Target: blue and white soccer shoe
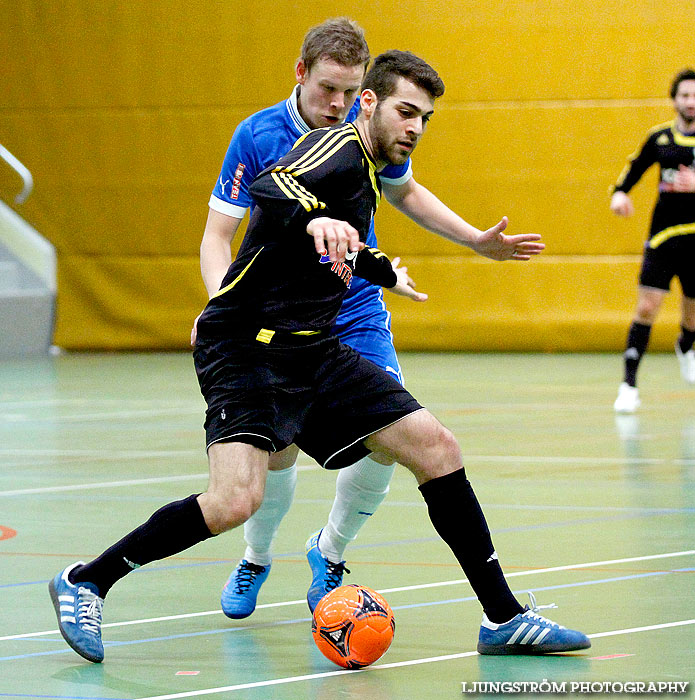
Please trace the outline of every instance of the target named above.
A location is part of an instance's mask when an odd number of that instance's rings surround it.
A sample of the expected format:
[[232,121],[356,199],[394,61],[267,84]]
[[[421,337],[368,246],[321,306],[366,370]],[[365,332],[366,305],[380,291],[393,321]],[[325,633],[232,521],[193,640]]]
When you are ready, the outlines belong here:
[[[484,614],[480,630],[477,650],[480,655],[537,655],[586,649],[592,646],[589,638],[581,632],[565,628],[538,614],[538,608],[532,593],[528,592],[531,599],[531,608],[527,605],[524,613],[518,614],[508,622],[501,624],[491,623]],[[552,605],[543,607],[557,607]]]
[[92,583],[84,582],[73,584],[69,581],[68,576],[71,570],[78,566],[84,565],[84,562],[77,562],[56,575],[49,583],[49,591],[57,617],[61,634],[70,647],[80,655],[91,662],[99,663],[105,658],[101,635],[103,600],[98,594],[97,588]]
[[271,565],[263,566],[257,565],[242,559],[230,576],[222,591],[221,598],[221,608],[226,616],[233,619],[242,619],[251,615],[255,610],[259,590],[269,575]]
[[330,561],[321,554],[318,544],[321,531],[313,534],[306,543],[306,556],[312,571],[312,581],[307,594],[307,601],[309,608],[312,613],[318,603],[326,594],[342,585],[343,574],[351,572],[345,567],[345,561],[334,563]]

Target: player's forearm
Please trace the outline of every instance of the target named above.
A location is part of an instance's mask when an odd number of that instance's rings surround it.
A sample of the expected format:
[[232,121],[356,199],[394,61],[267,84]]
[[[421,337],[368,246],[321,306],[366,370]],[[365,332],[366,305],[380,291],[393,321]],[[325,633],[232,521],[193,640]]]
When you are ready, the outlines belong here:
[[356,257],[354,271],[356,275],[373,284],[390,289],[394,288],[398,282],[398,278],[388,257],[381,250],[374,248],[366,248],[358,252]]
[[200,247],[200,258],[201,274],[210,298],[218,291],[232,261],[231,244],[243,219],[223,214],[211,208],[208,212],[208,217]]
[[219,289],[223,279],[232,261],[231,250],[230,246],[220,239],[211,237],[204,237],[200,247],[200,264],[202,277],[209,297],[212,297]]
[[454,212],[425,187],[417,184],[402,198],[389,198],[390,202],[400,211],[424,228],[453,242],[475,249],[479,237],[483,232],[471,225]]

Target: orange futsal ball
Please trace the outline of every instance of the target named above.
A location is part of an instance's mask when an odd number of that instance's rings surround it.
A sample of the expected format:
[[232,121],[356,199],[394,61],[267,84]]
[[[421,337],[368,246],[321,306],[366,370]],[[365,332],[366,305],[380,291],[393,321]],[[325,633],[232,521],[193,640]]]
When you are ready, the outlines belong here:
[[314,610],[312,622],[312,633],[315,643],[324,656],[338,665],[350,669],[359,669],[374,663],[388,650],[395,632],[395,620],[393,612],[389,604],[379,593],[363,585],[351,584],[336,588],[322,598]]

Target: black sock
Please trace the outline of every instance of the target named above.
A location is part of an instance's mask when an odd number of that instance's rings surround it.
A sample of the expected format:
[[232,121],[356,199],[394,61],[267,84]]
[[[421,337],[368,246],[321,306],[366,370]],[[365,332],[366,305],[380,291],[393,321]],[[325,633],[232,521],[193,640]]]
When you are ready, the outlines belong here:
[[624,374],[624,382],[633,387],[636,387],[636,378],[638,367],[643,356],[647,349],[651,331],[651,326],[643,324],[633,321],[629,330],[624,358],[625,373]]
[[497,623],[507,622],[523,610],[508,586],[498,561],[482,509],[462,468],[452,473],[432,479],[419,487],[427,505],[430,518],[437,532],[449,546],[460,564],[490,621]]
[[689,330],[682,326],[681,327],[681,334],[678,340],[679,346],[682,353],[685,353],[692,349],[693,345],[695,342],[695,330]]
[[159,509],[143,524],[127,535],[88,564],[75,568],[69,576],[71,583],[90,582],[96,585],[103,599],[113,584],[134,569],[151,562],[180,552],[212,536],[206,524],[195,494],[182,500],[170,503]]

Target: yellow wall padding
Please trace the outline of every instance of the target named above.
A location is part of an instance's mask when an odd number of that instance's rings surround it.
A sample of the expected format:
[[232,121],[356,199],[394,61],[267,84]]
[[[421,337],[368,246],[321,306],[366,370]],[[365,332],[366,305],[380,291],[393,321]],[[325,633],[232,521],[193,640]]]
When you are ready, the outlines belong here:
[[[187,348],[191,323],[206,301],[197,259],[210,194],[234,127],[244,116],[287,97],[293,85],[293,67],[305,30],[329,17],[348,13],[365,28],[373,55],[390,48],[409,49],[429,60],[441,73],[448,89],[414,158],[415,177],[470,222],[484,229],[508,214],[511,232],[541,232],[549,248],[543,258],[525,264],[492,264],[420,229],[384,203],[376,219],[381,248],[401,257],[431,301],[417,307],[387,294],[398,348],[589,350],[622,348],[634,304],[637,267],[655,193],[654,172],[633,192],[637,213],[632,220],[619,220],[608,212],[608,188],[651,126],[673,116],[667,93],[673,75],[691,61],[695,13],[683,11],[682,1],[558,0],[540,4],[521,0],[413,0],[406,8],[397,0],[308,3],[285,0],[173,0],[147,1],[28,0],[0,4],[2,75],[0,83],[0,141],[33,171],[36,191],[19,211],[56,246],[59,260],[59,297],[55,343],[69,349]],[[677,298],[673,294],[654,330],[652,348],[671,347],[678,320]],[[0,167],[0,196],[12,203],[17,185],[15,176]],[[657,47],[668,47],[654,64]]]
[[[627,323],[636,297],[635,286],[640,263],[638,256],[546,256],[530,265],[512,262],[498,263],[475,257],[462,258],[431,256],[415,256],[408,264],[409,273],[417,280],[417,289],[430,295],[427,302],[417,303],[386,292],[386,301],[393,314],[393,332],[401,349],[472,350],[558,351],[597,350],[623,346],[627,332]],[[675,296],[671,295],[664,305],[661,322],[655,325],[651,347],[672,349],[679,308]]]

